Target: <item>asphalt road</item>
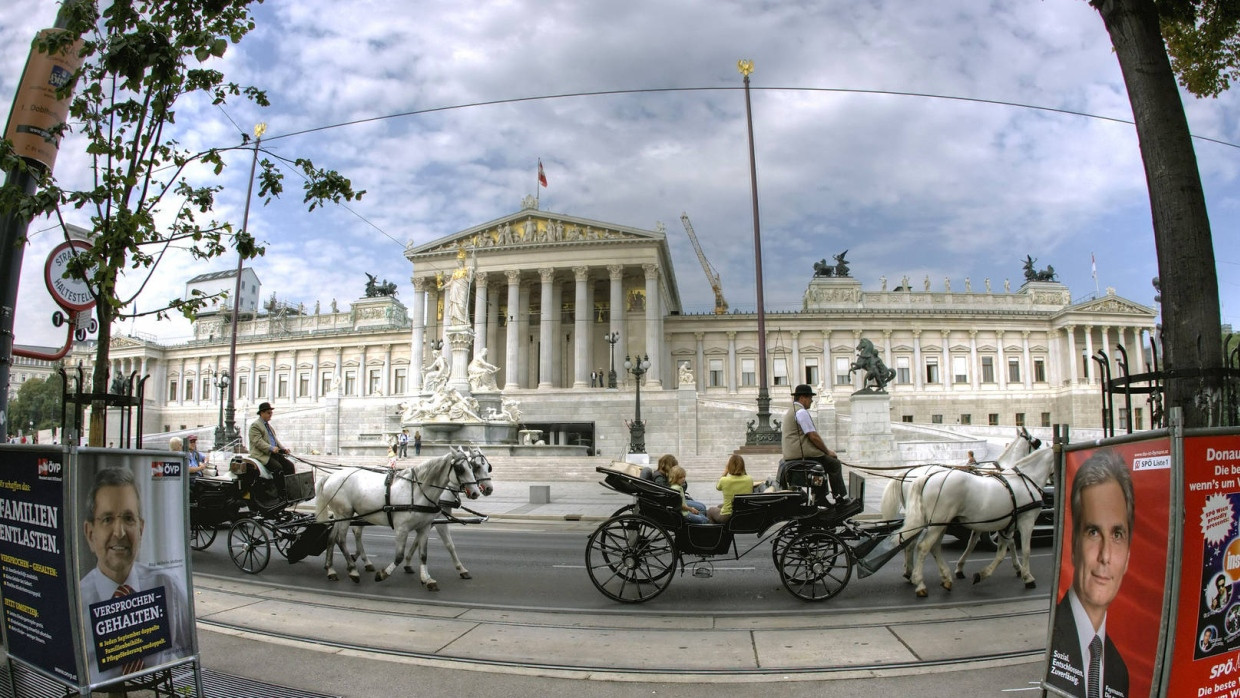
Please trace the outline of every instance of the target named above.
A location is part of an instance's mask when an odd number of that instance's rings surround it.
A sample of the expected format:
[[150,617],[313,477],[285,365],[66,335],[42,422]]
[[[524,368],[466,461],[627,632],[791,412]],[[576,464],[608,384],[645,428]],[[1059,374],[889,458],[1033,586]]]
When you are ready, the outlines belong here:
[[[597,524],[592,522],[550,524],[494,521],[479,526],[455,526],[451,531],[459,552],[473,579],[459,579],[443,546],[432,532],[429,568],[442,589],[433,593],[422,588],[415,577],[399,569],[385,582],[374,582],[374,574],[363,572],[360,584],[349,582],[341,555],[336,555],[335,565],[342,581],[327,580],[320,555],[291,565],[273,549],[270,564],[257,576],[265,582],[310,590],[363,593],[375,596],[488,607],[586,611],[605,613],[725,612],[732,607],[778,613],[829,612],[834,609],[902,608],[919,604],[972,603],[1049,598],[1052,582],[1051,545],[1035,543],[1030,560],[1039,587],[1028,591],[1013,572],[1010,561],[1003,561],[993,577],[976,586],[969,580],[957,580],[951,593],[937,587],[933,561],[926,562],[929,599],[915,599],[910,585],[902,578],[901,558],[896,558],[872,576],[859,580],[855,572],[846,587],[835,597],[821,603],[807,603],[785,591],[771,558],[771,544],[750,535],[737,536],[740,560],[730,556],[713,559],[714,573],[711,579],[677,574],[664,594],[638,607],[613,602],[594,589],[585,568],[585,551],[588,535]],[[208,550],[193,552],[193,571],[225,577],[245,577],[228,556],[228,530],[222,529]],[[385,564],[393,558],[393,535],[390,529],[369,526],[364,538],[371,559]],[[970,575],[985,566],[994,553],[974,551],[965,571]],[[964,548],[957,542],[944,547],[944,558],[951,567]]]

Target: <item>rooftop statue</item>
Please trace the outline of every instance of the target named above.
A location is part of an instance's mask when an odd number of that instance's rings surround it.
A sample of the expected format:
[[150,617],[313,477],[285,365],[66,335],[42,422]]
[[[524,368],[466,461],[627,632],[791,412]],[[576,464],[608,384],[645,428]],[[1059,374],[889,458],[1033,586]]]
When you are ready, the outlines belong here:
[[1056,281],[1056,273],[1052,266],[1048,265],[1044,270],[1037,270],[1034,266],[1037,260],[1029,255],[1027,255],[1023,267],[1026,281],[1052,282]]
[[366,273],[368,281],[365,287],[365,297],[370,298],[397,295],[397,290],[394,282],[390,282],[385,279],[381,284],[376,282],[376,276]]
[[825,258],[819,261],[814,263],[814,277],[822,277],[849,278],[849,267],[845,258],[847,250],[833,257],[836,262],[836,265],[831,265],[826,262]]

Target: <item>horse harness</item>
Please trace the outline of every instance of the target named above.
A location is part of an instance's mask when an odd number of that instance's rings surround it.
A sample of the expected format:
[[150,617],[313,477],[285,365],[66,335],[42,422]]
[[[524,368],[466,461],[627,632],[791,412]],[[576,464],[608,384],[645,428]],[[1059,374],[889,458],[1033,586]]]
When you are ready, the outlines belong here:
[[[1016,496],[1011,482],[1003,476],[1004,471],[998,471],[984,470],[970,466],[966,471],[978,476],[995,478],[1002,482],[1009,495],[1012,505],[1012,512],[1008,515],[1012,521],[1002,530],[1007,531],[1015,531],[1016,522],[1018,517],[1025,512],[1042,508],[1042,500],[1037,483],[1033,482],[1031,478],[1018,469],[1011,470],[1018,475],[1027,492],[1031,497],[1031,502],[1019,506],[1016,501]],[[988,523],[986,521],[969,523]],[[990,520],[996,521],[1003,517]]]

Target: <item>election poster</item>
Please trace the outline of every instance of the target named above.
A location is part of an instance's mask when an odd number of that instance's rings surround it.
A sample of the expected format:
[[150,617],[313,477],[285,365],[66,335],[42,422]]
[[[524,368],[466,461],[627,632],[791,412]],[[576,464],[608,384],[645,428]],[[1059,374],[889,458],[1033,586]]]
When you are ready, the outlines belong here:
[[1165,437],[1136,441],[1124,439],[1108,444],[1065,449],[1063,473],[1057,495],[1061,502],[1058,584],[1052,603],[1050,636],[1043,685],[1050,695],[1085,698],[1089,696],[1136,697],[1151,696],[1157,684],[1161,648],[1160,629],[1166,598],[1172,471],[1171,441]]
[[81,527],[74,533],[82,538],[75,561],[80,614],[82,654],[91,686],[110,681],[183,662],[196,655],[192,601],[189,591],[185,463],[182,455],[171,452],[103,449],[80,449],[74,475],[74,497]]
[[1207,698],[1240,696],[1240,434],[1186,435],[1183,448],[1184,469],[1182,553],[1177,564],[1180,586],[1175,609],[1175,623],[1167,695]]
[[0,446],[0,576],[2,583],[4,642],[11,657],[61,682],[77,685],[79,679],[72,631],[69,570],[66,560],[67,518],[64,503],[64,455],[61,449],[48,446]]

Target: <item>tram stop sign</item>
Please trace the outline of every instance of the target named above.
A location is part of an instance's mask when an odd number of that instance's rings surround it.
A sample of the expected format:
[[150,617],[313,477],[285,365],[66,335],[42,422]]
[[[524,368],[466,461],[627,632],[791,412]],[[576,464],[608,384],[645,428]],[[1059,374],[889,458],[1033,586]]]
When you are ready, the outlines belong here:
[[45,282],[49,292],[57,303],[67,311],[86,311],[94,307],[95,300],[86,281],[66,276],[69,262],[77,255],[91,249],[90,243],[80,240],[71,240],[62,243],[52,250],[45,265]]

